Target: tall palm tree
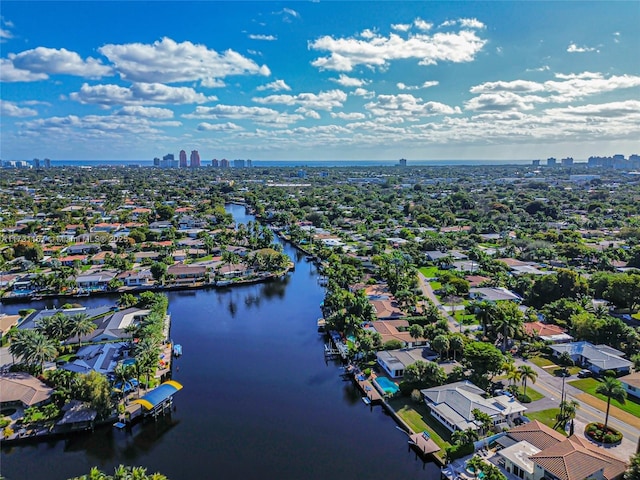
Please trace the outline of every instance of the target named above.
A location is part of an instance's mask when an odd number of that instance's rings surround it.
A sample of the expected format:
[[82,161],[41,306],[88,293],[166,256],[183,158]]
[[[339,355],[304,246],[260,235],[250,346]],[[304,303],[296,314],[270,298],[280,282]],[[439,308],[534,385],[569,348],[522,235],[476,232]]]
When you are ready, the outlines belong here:
[[519,368],[521,379],[524,389],[523,395],[526,396],[527,381],[529,380],[533,383],[535,383],[538,376],[538,373],[531,367],[527,365],[521,365]]
[[493,324],[493,329],[495,333],[500,332],[502,336],[503,346],[503,351],[506,351],[509,339],[514,337],[520,330],[522,327],[524,319],[524,315],[516,303],[509,301],[503,301],[496,305],[496,313]]
[[28,330],[22,330],[17,332],[12,341],[10,348],[10,352],[17,357],[21,358],[29,367],[39,367],[40,373],[43,369],[45,362],[54,359],[57,355],[56,341],[49,338],[43,333],[37,330],[30,329]]
[[61,312],[57,312],[51,316],[43,317],[37,321],[37,329],[43,332],[48,337],[57,341],[61,341],[69,337],[72,325],[69,316]]
[[78,313],[71,316],[71,321],[72,324],[70,333],[70,337],[77,337],[79,346],[81,346],[81,337],[87,335],[91,333],[97,328],[96,325],[89,317],[86,313]]
[[621,403],[625,403],[626,396],[626,392],[623,387],[621,382],[617,379],[613,377],[605,377],[601,384],[595,389],[596,393],[603,395],[607,398],[607,407],[603,432],[603,436],[607,431],[611,398]]
[[503,364],[503,370],[505,373],[507,379],[511,385],[515,384],[521,380],[521,372],[512,360]]
[[456,352],[462,352],[465,344],[463,335],[457,333],[449,336],[450,348],[453,353],[453,357],[454,363],[456,360]]

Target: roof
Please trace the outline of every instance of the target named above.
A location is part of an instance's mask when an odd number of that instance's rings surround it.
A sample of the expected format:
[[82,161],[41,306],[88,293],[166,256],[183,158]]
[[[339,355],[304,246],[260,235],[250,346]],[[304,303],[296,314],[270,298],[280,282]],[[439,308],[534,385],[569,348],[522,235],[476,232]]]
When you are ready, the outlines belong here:
[[585,358],[588,362],[602,370],[615,369],[620,369],[629,368],[633,363],[623,358],[624,353],[605,345],[594,345],[585,341],[557,345],[552,345],[551,348],[559,354],[566,352],[573,356],[579,355]]
[[184,387],[181,384],[173,380],[169,380],[140,398],[132,401],[132,403],[137,403],[143,406],[147,410],[151,410],[165,401],[178,391]]
[[619,378],[620,381],[630,386],[632,386],[640,389],[640,370],[639,372],[635,372],[625,376]]
[[624,462],[590,445],[588,441],[580,439],[574,435],[530,457],[533,462],[561,480],[583,480],[602,470],[604,478],[608,480],[618,478],[624,473],[626,466]]
[[420,390],[424,397],[429,407],[458,428],[462,430],[469,428],[477,428],[472,412],[475,408],[490,416],[500,418],[510,414],[524,411],[527,409],[512,397],[508,397],[504,395],[488,398],[484,398],[485,392],[467,380],[446,385]]
[[509,460],[513,464],[526,471],[531,474],[534,472],[534,464],[529,457],[541,451],[540,449],[524,440],[507,447],[498,452],[499,455]]
[[513,300],[520,301],[521,297],[507,289],[502,287],[485,287],[481,288],[470,288],[470,294],[474,294],[478,296],[481,296],[483,300],[492,301],[509,300]]
[[556,325],[552,324],[545,324],[536,320],[535,322],[528,322],[523,325],[525,331],[528,335],[545,336],[550,336],[564,334],[566,333],[566,329],[564,329]]
[[63,418],[57,422],[57,425],[71,424],[75,423],[90,422],[96,419],[97,414],[96,410],[90,408],[85,404],[77,400],[72,400],[64,406],[62,410],[64,413]]
[[554,430],[537,420],[531,420],[533,421],[521,425],[510,430],[507,435],[511,438],[517,441],[526,441],[540,450],[543,450],[560,442],[565,440],[567,438],[559,432]]
[[4,374],[0,377],[0,403],[21,401],[24,405],[30,406],[38,404],[48,399],[52,394],[54,390],[48,387],[38,379],[24,372],[16,372],[12,373]]

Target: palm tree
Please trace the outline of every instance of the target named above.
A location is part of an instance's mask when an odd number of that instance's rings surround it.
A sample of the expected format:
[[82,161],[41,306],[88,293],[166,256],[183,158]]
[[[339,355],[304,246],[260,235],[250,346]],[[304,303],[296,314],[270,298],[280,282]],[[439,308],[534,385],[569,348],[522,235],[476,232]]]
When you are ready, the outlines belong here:
[[465,344],[463,335],[457,333],[450,336],[449,339],[450,344],[450,348],[453,352],[453,357],[454,363],[456,360],[456,352],[462,352],[464,348],[464,344]]
[[37,330],[30,329],[28,330],[19,330],[14,337],[10,346],[10,352],[17,357],[21,358],[28,366],[33,367],[40,366],[39,371],[43,370],[45,362],[54,359],[57,355],[56,341],[49,338],[43,333]]
[[70,334],[71,337],[77,337],[79,346],[81,346],[81,337],[87,335],[91,333],[97,328],[96,325],[89,317],[86,313],[78,313],[71,316],[71,320],[72,324]]
[[515,384],[521,380],[521,373],[519,369],[518,369],[513,361],[503,363],[503,370],[505,373],[507,379],[511,385]]
[[43,332],[48,337],[55,340],[61,341],[69,337],[72,324],[69,316],[61,312],[57,312],[49,317],[43,317],[37,321],[37,329]]
[[509,338],[513,338],[522,327],[524,318],[523,314],[516,303],[509,301],[498,303],[496,309],[496,314],[494,318],[493,328],[494,332],[501,332],[503,343],[503,352],[506,351]]
[[617,379],[613,377],[605,377],[601,384],[595,389],[596,393],[603,395],[607,398],[607,406],[603,431],[603,435],[607,432],[610,404],[612,398],[620,403],[625,403],[626,396],[626,392],[623,387],[621,382]]
[[527,365],[521,365],[519,368],[521,379],[524,389],[523,395],[526,396],[527,381],[530,380],[533,384],[537,380],[538,374],[533,368]]
[[412,324],[409,329],[409,333],[415,344],[415,340],[416,341],[424,335],[424,331],[422,327],[418,324]]
[[436,336],[431,342],[431,347],[439,353],[442,358],[443,354],[449,350],[450,346],[448,335],[441,334]]

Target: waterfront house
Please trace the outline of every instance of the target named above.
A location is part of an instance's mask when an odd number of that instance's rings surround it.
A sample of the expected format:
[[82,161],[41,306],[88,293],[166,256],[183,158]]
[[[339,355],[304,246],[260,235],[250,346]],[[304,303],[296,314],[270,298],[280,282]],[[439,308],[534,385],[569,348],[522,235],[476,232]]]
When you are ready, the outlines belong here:
[[376,353],[376,361],[391,378],[399,378],[403,377],[405,371],[408,366],[419,361],[435,361],[438,357],[437,353],[426,347],[416,348],[394,350],[384,350]]
[[121,359],[121,351],[128,346],[128,343],[123,342],[119,343],[107,343],[87,345],[79,349],[74,360],[63,365],[59,368],[79,373],[87,373],[93,370],[101,374],[105,374],[113,372],[117,364]]
[[379,320],[371,323],[371,329],[381,334],[382,342],[384,344],[392,340],[397,340],[407,347],[413,347],[426,344],[429,339],[422,337],[416,339],[412,338],[408,331],[409,325],[409,321],[402,319],[398,319],[394,320]]
[[80,340],[90,340],[95,342],[102,341],[110,341],[130,338],[131,334],[127,332],[127,326],[136,325],[146,317],[151,312],[149,310],[132,307],[127,309],[117,311],[110,315],[101,317],[100,322],[95,330],[88,337]]
[[481,423],[475,420],[472,411],[478,409],[492,418],[494,426],[499,429],[508,426],[527,409],[512,396],[502,395],[486,398],[486,392],[469,381],[463,381],[421,390],[422,396],[432,415],[449,430],[453,432],[457,430],[463,431],[469,428],[476,430],[480,429]]
[[24,372],[11,372],[6,374],[0,375],[0,406],[21,406],[24,408],[35,406],[39,406],[48,402],[54,390],[36,378]]
[[142,287],[152,285],[154,281],[152,273],[149,269],[145,269],[141,270],[129,270],[118,274],[117,279],[122,281],[126,287]]
[[594,345],[589,342],[584,341],[552,345],[553,356],[558,358],[566,351],[571,357],[576,364],[581,365],[590,370],[595,374],[599,374],[607,370],[612,370],[618,375],[630,373],[632,362],[624,358],[624,353],[607,345]]
[[192,284],[204,281],[206,276],[206,268],[202,266],[191,266],[179,264],[168,266],[167,273],[174,278],[176,283],[185,284]]
[[114,271],[105,270],[97,272],[79,275],[76,278],[76,284],[79,289],[86,291],[103,291],[108,289],[109,282],[115,278],[118,273]]

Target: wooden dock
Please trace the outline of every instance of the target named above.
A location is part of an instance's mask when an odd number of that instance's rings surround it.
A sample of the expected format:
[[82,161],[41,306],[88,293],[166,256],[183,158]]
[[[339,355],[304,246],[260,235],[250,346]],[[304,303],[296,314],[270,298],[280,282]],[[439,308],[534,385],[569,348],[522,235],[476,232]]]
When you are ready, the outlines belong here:
[[375,389],[370,381],[361,373],[356,373],[354,376],[354,380],[364,395],[373,403],[378,403],[382,402],[383,398],[379,392]]

